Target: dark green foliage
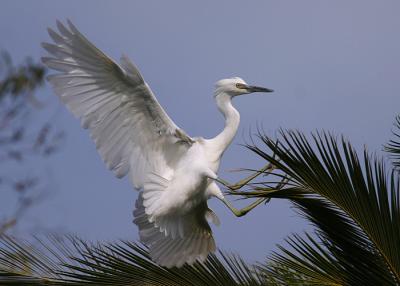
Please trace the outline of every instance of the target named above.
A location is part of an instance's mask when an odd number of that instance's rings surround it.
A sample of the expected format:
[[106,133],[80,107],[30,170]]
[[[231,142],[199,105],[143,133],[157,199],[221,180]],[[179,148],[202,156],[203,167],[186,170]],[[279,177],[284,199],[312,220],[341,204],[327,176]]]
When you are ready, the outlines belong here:
[[[288,268],[296,274],[290,283],[301,283],[319,285],[398,285],[400,281],[400,223],[399,180],[395,173],[387,171],[381,159],[371,158],[365,151],[361,162],[351,145],[343,138],[339,142],[334,136],[323,133],[313,135],[309,142],[301,132],[281,132],[280,144],[265,136],[260,136],[268,150],[263,150],[255,146],[247,146],[254,152],[276,165],[280,176],[282,172],[290,178],[289,183],[280,190],[272,191],[268,188],[259,188],[249,196],[265,196],[271,198],[285,198],[291,200],[299,211],[317,228],[314,236],[308,235],[304,238],[294,235],[286,240],[293,249],[280,247],[281,252],[274,254],[271,258],[275,266],[267,271],[278,279],[282,278],[280,272]],[[279,160],[268,154],[272,152]]]
[[258,275],[254,267],[246,265],[240,258],[224,254],[221,252],[217,255],[210,255],[205,263],[196,263],[192,266],[187,265],[181,268],[168,269],[159,266],[150,260],[147,250],[144,246],[129,242],[89,244],[75,237],[62,238],[52,237],[45,239],[36,239],[34,243],[28,244],[9,237],[3,236],[1,240],[0,255],[0,283],[14,281],[23,281],[29,285],[176,285],[265,285],[262,282],[264,278]]
[[35,90],[39,87],[44,84],[45,69],[43,66],[32,62],[31,60],[27,60],[26,64],[22,65],[18,67],[14,67],[12,63],[11,58],[8,53],[2,52],[2,59],[0,62],[0,71],[6,74],[4,78],[0,83],[0,100],[2,100],[5,96],[10,95],[15,98],[21,97],[21,95],[27,95],[31,92]]

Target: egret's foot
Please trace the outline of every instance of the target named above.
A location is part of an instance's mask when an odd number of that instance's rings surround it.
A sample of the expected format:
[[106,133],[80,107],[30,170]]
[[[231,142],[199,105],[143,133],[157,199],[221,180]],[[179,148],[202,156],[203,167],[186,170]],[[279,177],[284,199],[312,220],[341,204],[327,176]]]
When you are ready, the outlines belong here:
[[260,198],[248,206],[244,208],[240,209],[236,209],[236,208],[232,206],[230,202],[224,198],[224,199],[221,200],[231,211],[235,216],[240,217],[245,215],[257,206],[267,200],[264,198]]
[[234,184],[231,184],[225,180],[218,178],[215,180],[227,188],[232,192],[235,192],[243,187],[253,180],[261,174],[265,173],[267,171],[271,171],[275,169],[276,167],[270,163],[265,166],[259,170],[255,172],[249,176],[241,180]]
[[230,189],[232,185],[227,181],[219,177],[216,179],[215,180],[215,181],[221,184],[225,187]]

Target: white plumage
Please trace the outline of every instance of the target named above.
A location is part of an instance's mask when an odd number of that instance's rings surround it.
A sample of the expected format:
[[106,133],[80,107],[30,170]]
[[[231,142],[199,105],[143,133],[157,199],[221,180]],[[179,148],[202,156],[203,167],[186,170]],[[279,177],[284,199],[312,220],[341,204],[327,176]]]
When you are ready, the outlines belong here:
[[58,33],[48,28],[50,36],[54,43],[46,43],[42,44],[51,56],[42,58],[44,64],[60,73],[47,77],[61,100],[76,117],[80,118],[83,128],[89,129],[98,151],[109,169],[119,178],[129,174],[135,187],[143,190],[139,195],[134,213],[141,240],[149,247],[152,259],[162,265],[171,267],[205,260],[209,252],[215,251],[215,243],[207,219],[219,224],[217,216],[207,207],[207,200],[213,196],[219,198],[232,209],[215,182],[221,156],[236,134],[239,122],[239,114],[231,104],[231,99],[236,95],[259,91],[269,93],[270,89],[249,86],[240,78],[225,79],[218,82],[215,94],[217,105],[225,117],[226,125],[222,133],[213,139],[191,138],[173,122],[163,109],[135,66],[127,57],[121,57],[120,66],[93,45],[68,20],[68,27],[57,21]]

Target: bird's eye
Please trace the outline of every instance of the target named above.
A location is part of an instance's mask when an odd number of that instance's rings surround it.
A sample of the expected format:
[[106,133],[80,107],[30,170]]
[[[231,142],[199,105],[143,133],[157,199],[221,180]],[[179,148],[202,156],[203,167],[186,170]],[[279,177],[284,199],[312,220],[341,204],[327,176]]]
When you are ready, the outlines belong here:
[[241,83],[237,83],[236,86],[236,88],[241,89],[246,89],[247,86],[246,85]]

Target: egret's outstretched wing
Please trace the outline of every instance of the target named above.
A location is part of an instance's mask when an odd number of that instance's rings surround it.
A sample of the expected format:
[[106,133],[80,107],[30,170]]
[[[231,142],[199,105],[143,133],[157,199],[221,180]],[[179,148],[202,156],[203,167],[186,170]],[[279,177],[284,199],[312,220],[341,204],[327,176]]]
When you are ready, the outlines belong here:
[[155,172],[165,176],[180,156],[193,142],[182,130],[177,127],[162,108],[137,69],[126,57],[121,57],[121,65],[117,64],[93,45],[68,21],[68,28],[57,20],[58,33],[48,28],[48,32],[55,43],[43,43],[43,47],[53,56],[42,58],[44,64],[60,73],[47,77],[57,94],[75,116],[79,117],[84,128],[88,128],[99,152],[109,169],[113,170],[117,177],[124,177],[129,171],[136,187],[142,187],[146,175],[150,172]]

